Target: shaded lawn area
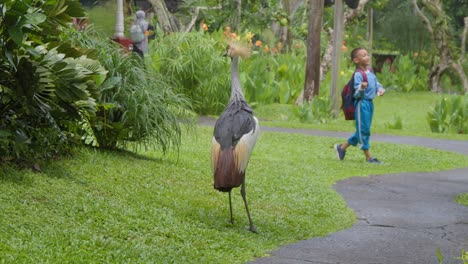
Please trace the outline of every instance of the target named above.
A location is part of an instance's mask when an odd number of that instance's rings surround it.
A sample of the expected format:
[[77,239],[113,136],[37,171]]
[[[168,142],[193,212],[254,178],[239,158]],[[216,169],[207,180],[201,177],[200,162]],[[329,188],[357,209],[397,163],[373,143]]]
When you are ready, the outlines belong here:
[[260,234],[247,232],[248,222],[238,188],[233,191],[235,225],[229,223],[228,195],[213,190],[210,156],[212,127],[197,127],[196,131],[184,134],[180,155],[172,154],[162,157],[160,151],[141,151],[137,155],[126,152],[108,152],[81,148],[72,158],[59,160],[44,166],[42,172],[19,171],[9,167],[2,167],[0,174],[0,259],[8,263],[64,263],[69,262],[100,263],[242,263],[264,255],[282,245],[313,237],[325,235],[352,226],[355,217],[342,198],[333,190],[333,184],[338,180],[354,176],[363,176],[402,172],[446,170],[468,166],[468,156],[416,147],[373,142],[373,152],[386,163],[379,165],[365,163],[361,152],[356,149],[349,150],[345,161],[339,162],[331,146],[342,139],[264,132],[257,143],[247,171],[247,196],[253,220]]

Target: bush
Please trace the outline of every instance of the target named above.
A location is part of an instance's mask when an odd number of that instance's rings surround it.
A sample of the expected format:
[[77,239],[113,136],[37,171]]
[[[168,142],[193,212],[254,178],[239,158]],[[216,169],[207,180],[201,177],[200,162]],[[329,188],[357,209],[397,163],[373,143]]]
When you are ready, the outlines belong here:
[[435,106],[432,111],[427,114],[427,120],[432,132],[439,133],[457,133],[464,134],[468,133],[468,95],[462,96],[455,95],[448,98],[444,98],[439,101]]
[[145,146],[161,147],[164,152],[170,147],[179,147],[181,128],[179,123],[180,119],[186,119],[191,118],[190,104],[186,97],[174,92],[159,73],[146,70],[142,60],[134,54],[125,54],[122,49],[117,43],[99,36],[90,28],[85,32],[70,31],[67,39],[74,44],[94,51],[97,60],[101,62],[108,72],[105,80],[99,88],[99,95],[97,99],[97,109],[96,116],[92,117],[87,125],[91,130],[86,139],[91,142],[95,141],[101,147],[111,148],[122,147],[130,143],[136,147]]
[[393,123],[389,122],[387,122],[384,124],[386,128],[391,129],[396,129],[401,130],[403,127],[403,123],[401,117],[395,114]]
[[293,104],[303,90],[305,79],[305,56],[302,52],[294,53],[266,53],[262,50],[254,54],[251,59],[247,60],[242,66],[240,72],[241,78],[244,88],[246,99],[251,102],[266,104],[278,103],[283,104]]
[[194,32],[190,33],[174,33],[158,39],[152,43],[150,54],[152,61],[152,67],[156,72],[160,72],[162,80],[172,86],[175,92],[182,93],[192,100],[194,110],[202,114],[208,114],[219,113],[223,110],[230,97],[230,68],[229,59],[222,57],[225,46],[218,41],[211,37],[206,37],[203,32]]
[[430,89],[427,84],[427,80],[429,75],[429,70],[424,64],[419,64],[408,55],[400,55],[397,59],[394,64],[396,71],[397,72],[393,72],[388,64],[383,64],[381,73],[377,73],[378,78],[380,83],[389,90],[393,90],[405,92],[418,91],[426,91]]
[[293,112],[294,116],[298,118],[300,122],[305,123],[309,123],[313,122],[318,123],[326,123],[334,117],[331,113],[331,103],[329,97],[314,97],[311,102],[302,104],[303,105],[298,105],[293,108]]
[[83,10],[77,1],[62,1],[58,3],[47,1],[17,1],[7,0],[0,3],[0,19],[1,23],[0,36],[0,101],[0,145],[1,161],[12,160],[30,163],[43,159],[48,159],[66,150],[74,138],[73,134],[69,133],[68,127],[73,126],[77,127],[82,118],[95,115],[95,98],[100,80],[104,70],[98,62],[88,58],[78,50],[60,49],[64,46],[60,39],[60,34],[72,17],[79,17],[84,16]]

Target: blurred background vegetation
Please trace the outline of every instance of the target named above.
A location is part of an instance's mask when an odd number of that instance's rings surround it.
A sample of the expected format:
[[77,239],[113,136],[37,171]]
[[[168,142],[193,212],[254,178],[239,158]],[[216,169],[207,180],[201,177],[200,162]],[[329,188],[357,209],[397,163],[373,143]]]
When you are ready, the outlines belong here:
[[[163,29],[161,17],[152,13],[151,1],[124,1],[125,33],[127,37],[131,19],[139,9],[147,10],[149,23],[155,26],[156,38],[149,43],[150,49],[143,62],[132,53],[127,52],[114,42],[116,1],[64,1],[55,6],[46,1],[7,1],[1,4],[0,31],[1,36],[0,93],[0,139],[1,161],[20,161],[36,163],[68,152],[73,146],[83,144],[101,148],[154,147],[165,150],[178,149],[182,127],[189,128],[198,115],[217,115],[223,110],[230,93],[230,62],[221,56],[227,39],[235,39],[251,46],[253,55],[240,63],[240,76],[247,101],[256,109],[263,109],[269,105],[287,105],[289,120],[324,124],[334,122],[330,99],[331,71],[325,67],[319,94],[312,102],[305,104],[298,100],[304,88],[307,39],[308,8],[307,1],[264,0],[260,1],[244,1],[239,11],[234,1],[186,1],[168,0],[164,2],[179,31],[172,32]],[[428,77],[431,68],[438,59],[435,45],[420,19],[414,13],[411,1],[381,0],[368,3],[361,13],[346,25],[341,52],[341,69],[338,87],[343,87],[355,69],[349,59],[349,52],[356,47],[368,47],[367,31],[369,8],[373,14],[374,35],[373,39],[374,65],[378,78],[389,93],[410,94],[416,92],[430,92]],[[442,76],[442,93],[447,95],[434,104],[433,109],[424,109],[427,132],[467,134],[468,101],[461,81],[454,72],[449,71]],[[450,42],[457,56],[462,56],[460,46],[463,27],[463,17],[468,11],[462,0],[451,0],[443,4],[452,38]],[[330,38],[329,29],[333,28],[333,6],[324,8],[321,55],[326,55]],[[396,116],[394,120],[388,122],[387,127],[402,130],[406,121],[404,116]],[[87,26],[83,29],[73,24],[73,18],[87,19]],[[386,63],[377,64],[379,57],[392,59]],[[468,61],[465,57],[463,69],[468,72]],[[204,7],[198,14],[194,16],[197,7]],[[195,21],[193,28],[188,27],[190,21]],[[22,76],[35,76],[29,79]]]

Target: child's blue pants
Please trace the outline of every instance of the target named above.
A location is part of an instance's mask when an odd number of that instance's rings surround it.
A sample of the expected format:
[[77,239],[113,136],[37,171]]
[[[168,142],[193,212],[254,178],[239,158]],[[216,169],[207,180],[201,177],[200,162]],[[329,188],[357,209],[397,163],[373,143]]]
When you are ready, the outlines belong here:
[[364,99],[358,101],[356,106],[355,115],[356,131],[348,140],[348,144],[356,146],[359,142],[361,150],[368,150],[370,147],[369,139],[371,134],[370,131],[374,109],[373,101],[371,100]]

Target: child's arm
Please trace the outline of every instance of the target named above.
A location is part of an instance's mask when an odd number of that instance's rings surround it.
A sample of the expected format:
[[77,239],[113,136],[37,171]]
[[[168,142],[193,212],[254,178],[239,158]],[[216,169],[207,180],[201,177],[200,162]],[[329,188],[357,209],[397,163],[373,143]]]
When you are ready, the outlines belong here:
[[377,82],[377,95],[379,96],[383,96],[385,92],[385,90],[382,85],[378,82],[378,79]]
[[354,77],[354,91],[355,89],[354,97],[358,99],[364,98],[364,94],[365,90],[367,87],[367,82],[364,82],[364,79],[361,73],[359,72],[355,72]]

